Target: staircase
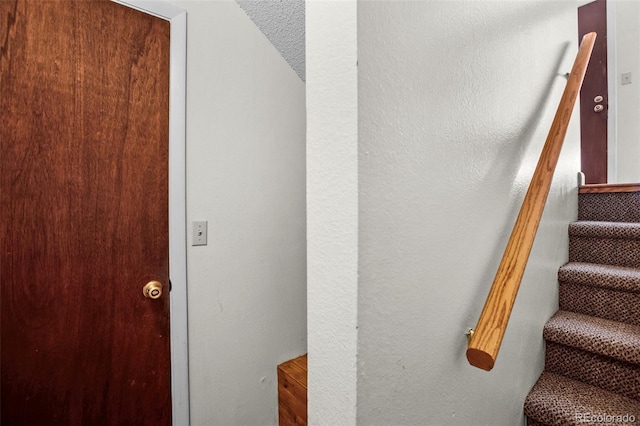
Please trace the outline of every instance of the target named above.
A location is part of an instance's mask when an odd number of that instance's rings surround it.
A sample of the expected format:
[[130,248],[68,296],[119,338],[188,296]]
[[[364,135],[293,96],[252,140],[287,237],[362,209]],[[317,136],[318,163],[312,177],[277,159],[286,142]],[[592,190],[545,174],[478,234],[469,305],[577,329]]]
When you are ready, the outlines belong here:
[[634,192],[580,193],[578,221],[569,225],[569,262],[559,269],[559,309],[544,327],[543,336],[546,342],[545,369],[525,400],[524,410],[528,426],[547,425],[605,424],[640,424],[640,191],[636,185]]

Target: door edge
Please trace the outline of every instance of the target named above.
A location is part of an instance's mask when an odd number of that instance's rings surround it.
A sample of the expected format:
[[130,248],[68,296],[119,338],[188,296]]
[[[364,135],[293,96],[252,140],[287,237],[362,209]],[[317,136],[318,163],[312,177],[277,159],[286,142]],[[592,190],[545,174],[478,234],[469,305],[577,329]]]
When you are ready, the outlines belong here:
[[172,425],[190,425],[189,391],[188,337],[186,235],[186,72],[187,28],[186,10],[163,1],[133,0],[110,0],[114,2],[166,20],[170,22],[170,82],[169,105],[169,263],[171,285],[170,298],[171,391],[172,398]]
[[607,156],[607,168],[608,174],[607,178],[609,183],[618,183],[617,160],[617,101],[618,97],[617,88],[617,70],[616,11],[616,2],[607,2],[606,15],[607,37],[607,58],[608,100],[607,116],[608,122],[607,147],[608,151]]

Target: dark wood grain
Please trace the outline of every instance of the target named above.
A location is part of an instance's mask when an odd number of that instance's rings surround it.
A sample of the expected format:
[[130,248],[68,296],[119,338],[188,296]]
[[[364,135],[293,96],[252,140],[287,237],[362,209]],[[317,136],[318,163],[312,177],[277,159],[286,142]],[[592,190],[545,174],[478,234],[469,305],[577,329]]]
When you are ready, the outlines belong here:
[[[594,46],[590,63],[580,93],[581,162],[581,170],[585,174],[586,184],[599,184],[607,182],[608,169],[607,165],[608,147],[607,137],[608,115],[608,88],[607,65],[606,0],[597,0],[578,8],[578,40],[582,40],[583,35],[594,31],[599,35]],[[593,101],[596,96],[602,96],[604,101],[600,102],[604,109],[599,112],[593,111],[597,103]]]
[[4,1],[0,1],[0,121],[1,221],[0,231],[2,424],[76,425],[113,424],[152,425],[170,424],[169,292],[156,301],[142,297],[142,286],[153,278],[168,285],[168,121],[169,23],[109,1]]

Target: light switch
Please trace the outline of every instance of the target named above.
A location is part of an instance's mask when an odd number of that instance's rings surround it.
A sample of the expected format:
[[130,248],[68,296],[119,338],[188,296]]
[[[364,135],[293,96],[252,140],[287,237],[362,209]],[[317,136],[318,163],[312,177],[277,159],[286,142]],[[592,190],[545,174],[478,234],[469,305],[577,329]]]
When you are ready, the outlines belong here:
[[194,221],[192,224],[192,246],[196,246],[207,245],[207,221]]
[[631,84],[631,72],[621,73],[621,84],[624,85]]

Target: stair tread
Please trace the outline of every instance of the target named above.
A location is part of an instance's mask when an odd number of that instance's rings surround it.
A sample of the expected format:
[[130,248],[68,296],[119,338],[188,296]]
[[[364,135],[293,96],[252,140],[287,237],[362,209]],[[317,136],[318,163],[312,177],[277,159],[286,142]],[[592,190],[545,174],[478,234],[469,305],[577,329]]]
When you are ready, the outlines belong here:
[[580,262],[570,262],[559,268],[558,275],[559,281],[618,290],[636,293],[640,293],[640,268]]
[[635,364],[640,364],[640,326],[614,321],[577,313],[559,310],[544,326],[543,336],[547,340],[606,356],[623,361]]
[[604,238],[621,239],[631,239],[635,240],[640,239],[640,223],[632,222],[617,222],[595,221],[579,221],[569,224],[569,236],[576,237]]
[[[544,371],[525,399],[524,411],[527,416],[538,422],[551,425],[573,425],[585,422],[587,414],[593,419],[599,416],[634,416],[634,420],[640,418],[640,401],[635,400],[597,387],[556,374]],[[599,422],[599,424],[611,424],[604,422]]]

